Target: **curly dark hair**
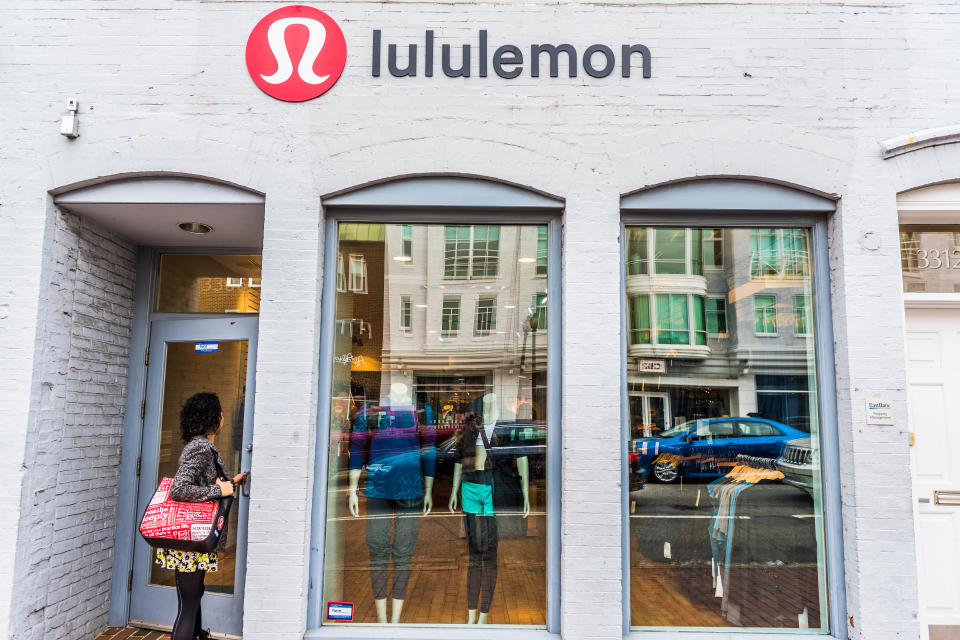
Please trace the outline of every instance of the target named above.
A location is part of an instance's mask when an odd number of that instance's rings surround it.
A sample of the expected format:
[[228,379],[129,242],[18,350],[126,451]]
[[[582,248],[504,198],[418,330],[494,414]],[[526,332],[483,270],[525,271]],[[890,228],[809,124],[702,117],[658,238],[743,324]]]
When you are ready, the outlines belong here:
[[203,436],[214,431],[218,428],[222,411],[221,404],[217,395],[209,392],[200,392],[187,399],[180,412],[180,431],[182,439],[186,442],[197,436]]

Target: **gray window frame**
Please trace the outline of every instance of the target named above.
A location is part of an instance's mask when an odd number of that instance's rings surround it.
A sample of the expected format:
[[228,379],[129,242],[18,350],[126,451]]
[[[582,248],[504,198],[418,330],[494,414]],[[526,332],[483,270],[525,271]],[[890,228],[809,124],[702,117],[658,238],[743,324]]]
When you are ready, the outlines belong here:
[[[393,224],[461,224],[468,215],[471,224],[548,225],[548,325],[552,327],[547,338],[549,361],[547,375],[548,394],[547,471],[546,629],[548,633],[560,634],[560,575],[561,567],[560,544],[562,456],[562,384],[562,320],[561,251],[563,200],[529,189],[481,178],[458,176],[416,176],[397,179],[323,197],[324,219],[324,242],[316,445],[310,534],[306,637],[328,637],[329,630],[323,631],[323,590],[330,408],[336,289],[336,258],[338,251],[338,224],[342,222],[365,222]],[[409,625],[423,633],[422,637],[448,637],[451,630],[461,627],[437,627]],[[365,627],[364,638],[393,638],[396,627]],[[506,636],[544,633],[536,628],[515,627],[501,630]]]
[[[728,634],[733,630],[726,628],[704,628],[688,632],[666,627],[662,630],[633,630],[630,625],[630,598],[629,469],[626,449],[629,438],[629,408],[626,369],[627,364],[626,269],[626,226],[737,228],[805,228],[809,230],[813,303],[809,308],[814,329],[817,388],[820,419],[821,470],[823,486],[824,554],[826,563],[828,622],[829,635],[797,632],[776,637],[847,639],[846,601],[836,379],[833,340],[833,318],[830,287],[828,230],[829,215],[835,212],[837,202],[824,196],[781,185],[749,179],[710,178],[681,181],[626,194],[621,197],[621,363],[622,487],[623,633],[632,639],[661,640],[669,633],[670,637],[695,638],[709,633]],[[745,639],[770,639],[769,632],[737,629],[736,634]]]

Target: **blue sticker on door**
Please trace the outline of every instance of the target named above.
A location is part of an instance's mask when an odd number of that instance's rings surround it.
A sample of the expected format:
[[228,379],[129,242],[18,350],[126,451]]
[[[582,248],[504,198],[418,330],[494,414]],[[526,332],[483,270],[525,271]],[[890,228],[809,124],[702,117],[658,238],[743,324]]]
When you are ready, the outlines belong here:
[[195,353],[214,353],[218,352],[218,348],[219,346],[218,342],[196,342],[195,345]]

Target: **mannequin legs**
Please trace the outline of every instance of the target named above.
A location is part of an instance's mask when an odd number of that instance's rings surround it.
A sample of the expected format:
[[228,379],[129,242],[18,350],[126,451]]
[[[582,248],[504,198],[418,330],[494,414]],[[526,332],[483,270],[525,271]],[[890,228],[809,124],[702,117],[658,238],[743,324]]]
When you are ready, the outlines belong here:
[[422,505],[422,500],[388,500],[367,497],[366,539],[370,554],[371,585],[373,592],[378,622],[387,623],[387,595],[388,567],[391,557],[393,561],[392,610],[391,622],[395,624],[399,622],[410,574],[410,563],[417,543]]
[[374,600],[378,623],[387,623],[387,602],[386,598],[379,598]]
[[465,525],[467,536],[469,556],[467,580],[468,624],[482,624],[486,623],[497,581],[497,567],[498,533],[496,517],[465,513]]
[[[374,600],[377,617],[377,622],[384,624],[388,622],[387,607],[387,599],[383,598]],[[399,623],[404,601],[405,600],[393,598],[392,603],[392,615],[390,619],[390,623],[395,624]]]
[[395,624],[399,623],[404,601],[403,599],[394,598],[392,601],[392,612],[391,623]]

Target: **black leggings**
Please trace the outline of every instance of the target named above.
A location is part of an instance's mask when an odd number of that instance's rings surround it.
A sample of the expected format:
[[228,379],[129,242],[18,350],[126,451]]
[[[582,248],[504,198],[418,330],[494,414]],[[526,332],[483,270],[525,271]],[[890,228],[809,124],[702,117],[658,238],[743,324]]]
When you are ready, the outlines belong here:
[[495,516],[484,516],[465,512],[465,527],[468,541],[469,557],[467,576],[467,609],[476,610],[479,601],[479,611],[485,614],[489,612],[497,580],[497,561],[498,537],[497,520]]
[[171,640],[191,640],[202,630],[201,601],[205,589],[204,585],[205,571],[186,572],[176,571],[175,576],[178,601],[178,611],[171,634]]

